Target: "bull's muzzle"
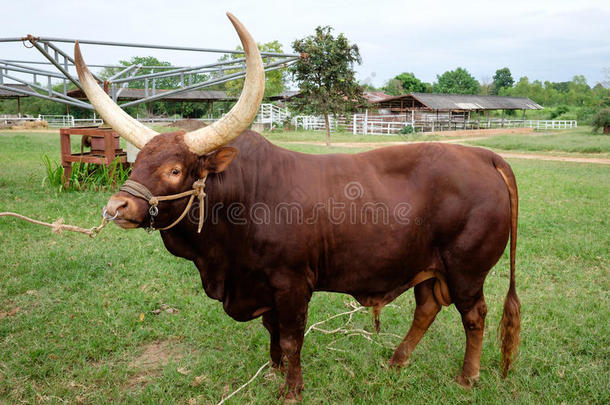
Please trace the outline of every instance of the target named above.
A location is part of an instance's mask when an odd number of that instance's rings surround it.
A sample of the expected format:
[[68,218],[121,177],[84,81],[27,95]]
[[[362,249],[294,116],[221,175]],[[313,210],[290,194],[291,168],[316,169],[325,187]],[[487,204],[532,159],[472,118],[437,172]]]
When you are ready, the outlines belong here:
[[107,217],[114,218],[115,223],[122,228],[127,229],[136,228],[139,223],[131,219],[133,216],[131,211],[135,204],[128,198],[120,196],[114,195],[109,200],[105,208],[104,209]]

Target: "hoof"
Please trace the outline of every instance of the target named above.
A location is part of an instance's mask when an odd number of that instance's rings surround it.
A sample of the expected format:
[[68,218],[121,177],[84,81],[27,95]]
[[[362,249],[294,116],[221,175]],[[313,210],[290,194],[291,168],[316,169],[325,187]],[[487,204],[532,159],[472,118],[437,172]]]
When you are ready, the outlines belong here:
[[301,392],[303,387],[299,387],[287,388],[287,386],[284,382],[280,388],[280,399],[281,397],[284,404],[293,403],[297,403],[302,401],[302,397]]
[[389,365],[390,369],[395,369],[393,370],[398,371],[402,368],[407,366],[409,362],[409,358],[406,358],[406,356],[399,354],[394,353],[392,357],[389,361]]
[[285,397],[282,402],[284,404],[293,404],[302,402],[302,396],[298,394],[298,398],[291,398]]
[[400,362],[396,362],[392,360],[390,360],[389,363],[389,368],[397,372],[398,372],[404,367],[407,365]]
[[286,368],[283,362],[279,364],[272,363],[271,366],[271,370],[279,374],[285,374],[286,372]]
[[458,375],[456,378],[456,382],[466,389],[470,389],[472,387],[477,383],[479,379],[478,375],[470,377],[467,377],[462,375]]

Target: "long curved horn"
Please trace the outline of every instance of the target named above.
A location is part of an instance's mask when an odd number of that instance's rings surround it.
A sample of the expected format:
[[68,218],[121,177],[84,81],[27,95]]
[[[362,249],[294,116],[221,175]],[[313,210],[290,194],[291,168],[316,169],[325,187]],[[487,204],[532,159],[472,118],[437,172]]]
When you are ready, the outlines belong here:
[[75,64],[81,85],[88,99],[102,118],[121,136],[140,149],[151,139],[159,133],[146,126],[133,118],[119,107],[100,87],[91,74],[82,57],[78,40],[76,41],[74,50],[75,60]]
[[230,13],[226,14],[234,26],[239,36],[246,55],[246,76],[242,92],[238,101],[230,111],[220,120],[209,126],[185,134],[184,141],[191,151],[199,155],[210,152],[229,142],[245,131],[256,116],[263,96],[265,84],[265,75],[262,61],[255,41],[237,18]]

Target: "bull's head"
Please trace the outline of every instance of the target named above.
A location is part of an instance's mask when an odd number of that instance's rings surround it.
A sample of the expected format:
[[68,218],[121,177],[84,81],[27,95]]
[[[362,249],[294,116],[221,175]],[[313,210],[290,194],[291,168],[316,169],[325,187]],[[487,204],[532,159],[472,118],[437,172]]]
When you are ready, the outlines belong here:
[[[194,183],[199,179],[204,179],[210,173],[217,173],[225,170],[237,153],[236,148],[222,147],[246,130],[256,115],[263,96],[265,81],[263,65],[256,43],[241,23],[232,14],[227,13],[241,40],[246,55],[246,76],[243,91],[238,101],[228,114],[218,121],[209,126],[188,133],[182,132],[159,134],[131,117],[109,98],[96,82],[83,61],[78,42],[75,45],[75,63],[81,84],[89,100],[102,117],[116,132],[141,150],[135,162],[130,179],[135,185],[141,185],[146,194],[157,196],[175,195],[192,189]],[[106,208],[108,214],[114,217],[117,224],[125,229],[148,225],[150,202],[134,193],[121,191],[110,198]],[[183,201],[174,203],[166,202],[156,218],[156,226],[161,227],[166,226],[176,218],[187,204]]]

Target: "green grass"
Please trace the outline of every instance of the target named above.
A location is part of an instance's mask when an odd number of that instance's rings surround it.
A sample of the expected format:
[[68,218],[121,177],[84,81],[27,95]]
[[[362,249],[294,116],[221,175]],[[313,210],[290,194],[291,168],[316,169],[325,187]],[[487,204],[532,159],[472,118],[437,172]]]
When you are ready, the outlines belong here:
[[[0,217],[0,403],[38,402],[99,403],[215,403],[246,381],[268,358],[268,334],[258,320],[239,324],[224,314],[221,304],[206,297],[193,264],[168,254],[157,234],[149,235],[142,230],[124,231],[109,225],[95,240],[79,234],[53,235],[48,229]],[[410,365],[399,373],[387,370],[386,363],[399,339],[385,334],[372,343],[358,336],[328,335],[312,332],[305,340],[302,357],[306,389],[304,393],[305,403],[549,403],[610,403],[610,225],[607,212],[610,205],[610,167],[602,165],[510,160],[517,176],[521,200],[516,284],[523,307],[523,339],[517,366],[504,381],[500,376],[496,331],[508,285],[508,262],[506,254],[488,276],[486,287],[488,313],[479,385],[467,392],[452,381],[461,366],[465,340],[462,326],[455,307],[444,308],[414,353]],[[41,155],[60,156],[57,134],[14,134],[0,134],[0,211],[15,211],[51,222],[61,215],[70,225],[95,226],[110,192],[56,192],[40,185],[45,174]],[[414,309],[413,294],[409,290],[381,313],[382,332],[405,335]],[[275,403],[282,378],[262,375],[228,403]],[[309,325],[346,310],[347,295],[316,293],[309,309]],[[355,314],[351,327],[372,330],[370,315]],[[294,143],[290,148],[311,152],[326,151]],[[343,325],[346,319],[338,318],[325,325],[329,330]],[[152,314],[164,304],[179,312]]]
[[495,136],[487,139],[468,141],[464,143],[501,150],[518,151],[543,152],[563,152],[592,154],[597,153],[610,153],[610,135],[593,134],[590,127],[580,127],[580,128],[568,130],[561,130],[539,133],[535,132],[531,135],[525,134],[512,134]]

